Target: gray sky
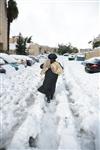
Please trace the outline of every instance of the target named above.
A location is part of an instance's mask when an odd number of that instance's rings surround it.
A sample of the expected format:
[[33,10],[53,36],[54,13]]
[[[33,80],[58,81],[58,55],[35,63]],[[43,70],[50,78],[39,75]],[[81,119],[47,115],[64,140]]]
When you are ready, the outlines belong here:
[[54,46],[58,46],[58,44],[68,44],[69,42],[74,46],[78,48],[85,48],[89,47],[89,46],[88,42],[98,35],[100,32],[99,25],[100,27],[100,21],[99,23],[100,17],[100,4],[99,0],[48,0],[16,0],[18,7],[19,11],[19,15],[17,19],[12,23],[11,28],[11,36],[18,35],[20,31],[21,32],[23,36],[31,36],[32,34],[32,41],[42,45]]

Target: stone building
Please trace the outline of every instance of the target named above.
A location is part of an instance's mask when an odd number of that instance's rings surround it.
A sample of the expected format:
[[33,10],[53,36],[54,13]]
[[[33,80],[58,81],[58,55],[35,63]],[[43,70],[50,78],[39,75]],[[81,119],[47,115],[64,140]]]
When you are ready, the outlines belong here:
[[15,54],[16,52],[16,46],[17,40],[19,36],[12,36],[9,40],[9,53],[11,54]]
[[44,46],[41,45],[40,48],[40,53],[52,53],[57,51],[57,48],[54,47]]
[[55,48],[47,46],[40,45],[36,43],[31,43],[29,47],[28,46],[28,50],[29,54],[34,55],[36,55],[46,53],[56,52],[57,50],[57,48]]
[[83,54],[87,52],[92,51],[92,49],[88,48],[84,48],[86,49],[81,49],[80,48],[79,53],[83,53]]
[[7,11],[6,4],[6,0],[0,0],[0,51],[6,51],[7,49]]
[[38,55],[40,51],[40,47],[39,44],[33,43],[34,42],[30,43],[30,44],[27,49],[28,53],[31,55]]

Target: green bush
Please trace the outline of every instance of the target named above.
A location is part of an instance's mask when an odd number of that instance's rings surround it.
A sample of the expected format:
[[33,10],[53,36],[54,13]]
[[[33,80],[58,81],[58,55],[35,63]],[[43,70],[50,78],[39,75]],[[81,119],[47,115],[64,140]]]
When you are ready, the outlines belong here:
[[68,54],[73,53],[77,53],[78,51],[79,50],[75,47],[71,46],[71,44],[65,45],[62,44],[61,46],[59,43],[58,48],[58,52],[57,50],[58,54],[62,55],[66,53],[70,53]]

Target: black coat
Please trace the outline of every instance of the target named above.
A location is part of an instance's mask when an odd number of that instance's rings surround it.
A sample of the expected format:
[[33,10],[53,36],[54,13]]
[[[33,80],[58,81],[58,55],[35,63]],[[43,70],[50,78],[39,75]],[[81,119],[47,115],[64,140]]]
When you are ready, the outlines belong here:
[[43,84],[38,90],[40,92],[44,94],[48,97],[53,98],[53,97],[55,90],[57,80],[58,76],[57,74],[53,73],[51,69],[48,69],[45,74],[45,76]]

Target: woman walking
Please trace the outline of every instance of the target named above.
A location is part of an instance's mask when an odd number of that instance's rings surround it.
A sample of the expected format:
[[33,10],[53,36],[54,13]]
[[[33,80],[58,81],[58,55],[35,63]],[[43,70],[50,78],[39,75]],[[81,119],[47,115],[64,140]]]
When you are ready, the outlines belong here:
[[60,63],[56,61],[57,57],[56,54],[49,54],[48,57],[48,61],[47,59],[45,63],[40,66],[42,69],[41,74],[45,74],[45,78],[44,79],[43,84],[42,86],[38,88],[38,91],[46,95],[47,101],[49,104],[50,102],[50,100],[53,99],[54,93],[55,93],[56,83],[58,78],[58,74],[59,75],[63,72],[63,68],[60,64]]

